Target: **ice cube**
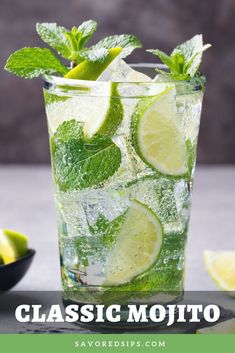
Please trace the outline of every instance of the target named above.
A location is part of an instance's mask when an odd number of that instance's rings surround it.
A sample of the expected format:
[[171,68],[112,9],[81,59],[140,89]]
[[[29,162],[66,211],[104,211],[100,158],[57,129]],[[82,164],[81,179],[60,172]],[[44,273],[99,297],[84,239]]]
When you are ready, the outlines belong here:
[[100,76],[97,81],[110,81],[108,80],[115,82],[151,82],[151,78],[148,76],[142,73],[131,68],[125,61],[120,59],[121,58],[116,58]]

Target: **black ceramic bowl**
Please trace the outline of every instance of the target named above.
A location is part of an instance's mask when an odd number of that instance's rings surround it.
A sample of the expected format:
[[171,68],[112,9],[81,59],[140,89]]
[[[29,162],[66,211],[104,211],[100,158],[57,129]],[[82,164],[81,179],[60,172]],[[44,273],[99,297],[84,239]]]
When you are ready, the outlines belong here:
[[16,285],[23,277],[28,270],[32,262],[33,258],[35,254],[35,250],[31,249],[27,249],[27,254],[23,257],[12,263],[5,265],[0,265],[0,291],[6,291],[10,289]]

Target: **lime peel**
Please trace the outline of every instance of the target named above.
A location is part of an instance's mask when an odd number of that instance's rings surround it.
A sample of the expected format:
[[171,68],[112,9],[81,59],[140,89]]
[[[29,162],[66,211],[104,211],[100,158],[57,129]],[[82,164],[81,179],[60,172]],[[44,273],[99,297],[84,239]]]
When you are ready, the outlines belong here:
[[117,56],[121,53],[122,49],[121,47],[116,47],[108,49],[108,55],[100,62],[94,62],[87,60],[85,60],[76,66],[67,73],[64,77],[66,78],[73,79],[86,80],[90,80],[95,81]]

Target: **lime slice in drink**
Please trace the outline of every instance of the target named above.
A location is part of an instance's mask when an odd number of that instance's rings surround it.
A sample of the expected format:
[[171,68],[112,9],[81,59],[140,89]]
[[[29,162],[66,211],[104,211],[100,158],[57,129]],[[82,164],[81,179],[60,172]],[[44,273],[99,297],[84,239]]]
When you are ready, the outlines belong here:
[[188,157],[187,148],[183,134],[180,128],[180,123],[177,117],[175,98],[175,90],[173,85],[165,85],[166,89],[157,95],[158,96],[142,99],[137,106],[133,115],[132,124],[132,134],[134,147],[142,160],[152,168],[164,174],[176,176],[185,174],[188,170]]
[[227,294],[234,296],[235,294],[235,251],[204,251],[204,259],[207,271],[216,284],[223,290],[231,292]]
[[110,64],[120,53],[123,49],[120,47],[116,47],[108,50],[108,54],[105,59],[101,61],[93,62],[86,60],[85,60],[76,66],[67,73],[64,77],[67,78],[71,79],[88,80],[97,80],[97,79],[101,74]]
[[219,323],[213,326],[200,329],[199,329],[195,332],[198,334],[214,334],[218,333],[225,334],[235,334],[235,319],[231,319]]
[[27,238],[25,235],[9,230],[5,229],[1,229],[3,230],[0,230],[0,256],[4,264],[7,264],[15,261],[19,258],[25,255],[27,251]]
[[46,107],[46,111],[48,120],[49,133],[54,134],[60,124],[61,124],[65,121],[74,119],[84,123],[84,133],[87,138],[90,138],[97,133],[109,135],[111,136],[114,133],[121,122],[123,117],[123,109],[118,91],[117,84],[110,82],[104,82],[101,87],[102,91],[100,96],[76,96],[61,102],[57,102],[50,104]]
[[123,224],[117,237],[117,240],[109,255],[104,271],[105,275],[105,285],[118,285],[129,282],[136,276],[149,269],[157,260],[161,249],[163,238],[163,232],[161,224],[159,220],[153,212],[145,205],[138,201],[134,200],[128,210]]

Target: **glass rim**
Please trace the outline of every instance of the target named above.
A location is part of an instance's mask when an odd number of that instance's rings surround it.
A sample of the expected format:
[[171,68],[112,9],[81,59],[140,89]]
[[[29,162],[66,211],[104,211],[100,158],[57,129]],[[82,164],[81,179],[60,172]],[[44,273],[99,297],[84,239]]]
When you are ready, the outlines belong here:
[[[196,83],[193,83],[188,80],[168,80],[160,82],[150,81],[151,82],[137,81],[125,81],[127,82],[119,81],[104,81],[82,80],[61,77],[53,75],[43,75],[43,81],[45,89],[51,88],[57,93],[63,94],[67,95],[73,93],[73,95],[92,96],[104,96],[101,89],[112,82],[118,85],[119,88],[123,89],[123,93],[119,94],[121,98],[138,98],[143,95],[144,96],[154,95],[154,88],[156,88],[165,85],[170,85],[174,84],[181,88],[186,85],[191,87],[191,93],[201,91],[201,86]],[[157,68],[165,70],[167,69],[166,65],[162,64],[150,63],[128,63],[131,67],[135,69],[139,68],[146,69],[153,69],[153,70]],[[143,94],[137,94],[135,89],[139,86],[140,89],[142,87],[150,91],[150,92]],[[131,87],[133,87],[133,93],[131,93]],[[128,93],[125,93],[125,89],[129,91]]]

